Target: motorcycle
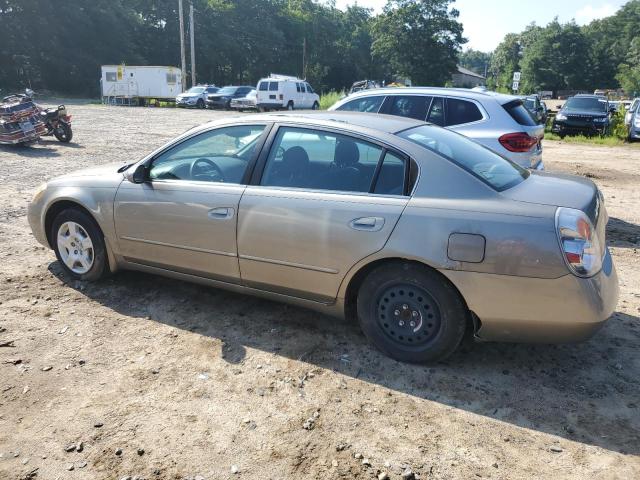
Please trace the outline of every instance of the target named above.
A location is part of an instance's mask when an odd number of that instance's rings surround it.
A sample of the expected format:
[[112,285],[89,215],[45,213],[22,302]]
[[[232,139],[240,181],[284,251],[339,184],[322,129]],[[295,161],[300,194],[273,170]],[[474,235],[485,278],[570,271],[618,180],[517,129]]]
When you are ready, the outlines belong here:
[[[30,111],[34,106],[40,124],[45,128],[43,129],[39,124],[35,131],[37,138],[32,138],[36,135],[27,136],[29,138],[8,143],[32,143],[37,140],[40,136],[48,136],[53,135],[60,141],[64,143],[70,142],[73,136],[71,125],[71,116],[67,114],[66,108],[63,104],[52,108],[44,108],[34,103],[33,99],[34,93],[31,89],[26,89],[24,94],[11,95],[3,99],[3,103],[13,104],[17,103]],[[2,133],[0,130],[0,143],[2,143]],[[33,124],[33,117],[30,117]],[[24,132],[28,134],[33,132]]]
[[71,116],[67,114],[66,108],[63,104],[56,107],[40,110],[40,115],[42,120],[45,124],[47,131],[42,135],[45,136],[54,135],[60,142],[67,143],[71,141],[73,134],[71,127]]
[[40,109],[31,98],[23,94],[11,95],[4,97],[0,105],[0,144],[31,144],[37,142],[42,134],[46,134],[47,128],[41,118]]

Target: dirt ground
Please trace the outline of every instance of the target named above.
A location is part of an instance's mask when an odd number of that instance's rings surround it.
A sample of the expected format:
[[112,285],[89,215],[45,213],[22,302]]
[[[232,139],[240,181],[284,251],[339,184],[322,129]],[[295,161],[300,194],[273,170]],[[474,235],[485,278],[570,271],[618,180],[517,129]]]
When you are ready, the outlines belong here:
[[603,189],[610,218],[609,241],[620,278],[621,294],[617,312],[594,338],[583,344],[553,346],[483,343],[440,364],[416,367],[391,360],[372,349],[355,325],[343,323],[301,309],[149,275],[122,272],[98,284],[82,284],[65,277],[53,254],[34,241],[24,215],[35,187],[48,178],[82,167],[138,158],[188,128],[225,113],[79,105],[70,105],[75,135],[69,146],[50,138],[31,148],[0,147],[0,479],[230,479],[371,479],[384,472],[396,480],[409,468],[420,479],[587,479],[640,479],[640,147],[575,146],[546,141],[544,157],[549,172],[572,172],[591,178]]

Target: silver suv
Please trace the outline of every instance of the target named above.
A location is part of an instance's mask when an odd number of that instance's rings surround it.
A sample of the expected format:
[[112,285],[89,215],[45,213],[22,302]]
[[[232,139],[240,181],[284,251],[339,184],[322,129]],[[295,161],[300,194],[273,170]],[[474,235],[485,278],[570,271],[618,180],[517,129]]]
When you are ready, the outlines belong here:
[[409,117],[428,122],[453,130],[473,139],[523,167],[540,170],[544,170],[541,141],[544,136],[544,126],[538,124],[524,106],[521,98],[490,92],[464,89],[421,87],[387,88],[365,90],[348,96],[334,104],[329,110],[354,111],[388,114]]

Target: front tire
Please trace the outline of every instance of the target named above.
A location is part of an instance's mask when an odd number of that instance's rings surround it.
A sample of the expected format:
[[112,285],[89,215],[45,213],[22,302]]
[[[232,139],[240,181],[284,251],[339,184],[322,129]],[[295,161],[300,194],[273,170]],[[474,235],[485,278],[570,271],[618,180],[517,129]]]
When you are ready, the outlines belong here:
[[69,143],[73,137],[73,133],[70,125],[65,123],[59,122],[57,127],[54,130],[54,135],[60,142],[65,143]]
[[53,221],[51,232],[51,242],[58,260],[68,274],[76,280],[96,281],[106,275],[108,269],[106,251],[103,234],[94,219],[81,210],[70,208],[59,213]]
[[467,324],[468,311],[464,302],[455,288],[441,275],[422,266],[409,263],[395,263],[382,265],[373,270],[365,279],[359,290],[357,300],[357,312],[360,325],[367,338],[380,350],[387,355],[400,361],[412,363],[421,363],[442,360],[454,352],[463,338]]
[[203,99],[198,99],[196,105],[197,108],[200,109],[204,109],[205,107],[205,103]]
[[318,102],[314,102],[313,107],[312,105],[312,110],[318,110],[320,106]]

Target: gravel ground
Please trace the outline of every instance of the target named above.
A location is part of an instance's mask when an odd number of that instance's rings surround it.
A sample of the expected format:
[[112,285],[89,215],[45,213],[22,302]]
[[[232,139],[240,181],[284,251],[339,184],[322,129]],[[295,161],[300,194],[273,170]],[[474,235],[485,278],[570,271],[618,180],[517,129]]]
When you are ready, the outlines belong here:
[[34,188],[45,179],[77,168],[137,158],[190,127],[226,113],[76,105],[69,108],[74,120],[74,142],[66,146],[50,138],[31,148],[0,147],[3,182],[0,191],[0,479],[118,479],[128,476],[149,479],[290,479],[295,478],[334,479],[398,478],[409,469],[422,479],[514,478],[640,479],[640,275],[638,268],[640,257],[640,147],[604,147],[545,143],[547,170],[577,173],[594,179],[603,190],[611,218],[608,236],[621,281],[619,308],[601,332],[585,344],[554,346],[485,343],[434,366],[410,366],[388,359],[370,347],[356,326],[288,306],[144,274],[123,272],[95,285],[75,282],[64,275],[52,252],[39,246],[32,237],[24,214]]

